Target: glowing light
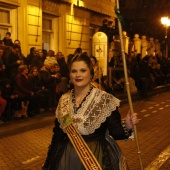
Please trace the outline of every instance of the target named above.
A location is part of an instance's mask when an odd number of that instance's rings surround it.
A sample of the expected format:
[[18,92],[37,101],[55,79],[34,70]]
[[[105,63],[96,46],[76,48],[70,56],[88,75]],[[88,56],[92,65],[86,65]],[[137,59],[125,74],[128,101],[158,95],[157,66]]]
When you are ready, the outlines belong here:
[[161,18],[161,22],[164,26],[168,26],[166,27],[170,26],[170,19],[169,21],[168,17],[163,17]]

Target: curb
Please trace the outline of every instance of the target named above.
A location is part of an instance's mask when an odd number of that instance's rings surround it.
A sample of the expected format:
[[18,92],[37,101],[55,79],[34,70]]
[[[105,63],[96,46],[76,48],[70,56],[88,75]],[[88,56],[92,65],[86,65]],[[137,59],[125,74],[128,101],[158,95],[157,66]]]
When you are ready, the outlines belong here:
[[47,126],[54,125],[55,117],[55,113],[48,112],[37,115],[35,117],[31,117],[26,119],[20,120],[14,120],[10,122],[6,122],[0,125],[0,139],[6,137],[16,135],[20,133],[22,133],[33,130],[46,127]]

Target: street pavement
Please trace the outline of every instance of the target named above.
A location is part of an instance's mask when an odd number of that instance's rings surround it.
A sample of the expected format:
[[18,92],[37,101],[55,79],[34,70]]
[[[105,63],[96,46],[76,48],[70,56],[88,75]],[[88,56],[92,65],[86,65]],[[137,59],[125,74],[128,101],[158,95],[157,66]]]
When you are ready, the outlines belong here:
[[[48,146],[50,143],[52,135],[52,130],[55,118],[55,113],[43,113],[37,116],[20,121],[16,121],[8,122],[0,126],[0,170],[40,170],[43,163],[45,159],[48,148]],[[144,170],[166,170],[170,169],[170,128],[169,124],[170,120],[170,90],[166,89],[160,89],[154,93],[150,94],[149,98],[141,100],[137,100],[137,96],[134,96],[132,101],[133,105],[134,112],[138,113],[138,116],[140,120],[136,127],[138,136],[139,146],[141,152],[140,156],[141,156],[142,163]],[[127,159],[129,166],[131,170],[141,170],[138,157],[139,156],[138,151],[136,145],[136,140],[129,140],[127,141],[118,141],[118,143],[125,155]],[[125,117],[129,107],[126,101],[126,98],[124,98],[119,109],[123,119]]]

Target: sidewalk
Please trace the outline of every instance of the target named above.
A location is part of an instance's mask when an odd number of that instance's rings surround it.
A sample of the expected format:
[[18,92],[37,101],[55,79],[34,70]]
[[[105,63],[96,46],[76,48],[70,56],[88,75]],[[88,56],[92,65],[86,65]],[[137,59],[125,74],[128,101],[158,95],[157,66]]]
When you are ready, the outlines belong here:
[[[53,112],[44,112],[39,115],[34,116],[36,117],[31,117],[26,119],[20,120],[12,120],[11,122],[7,122],[0,125],[0,138],[4,138],[5,137],[14,135],[28,131],[45,127],[46,126],[54,124],[55,117],[55,113]],[[164,86],[160,86],[156,88],[147,95],[150,96],[151,96],[168,91],[170,91],[170,84]],[[121,105],[126,104],[128,103],[128,99],[126,94],[117,94],[119,95],[114,95],[121,100]],[[139,95],[140,94],[133,94],[131,97],[133,102],[140,100]]]
[[36,129],[42,128],[46,126],[54,124],[55,117],[55,113],[51,112],[44,112],[39,115],[34,116],[36,117],[31,117],[26,119],[18,120],[13,120],[9,122],[6,122],[0,125],[0,139],[5,137],[14,135],[28,131],[30,131]]

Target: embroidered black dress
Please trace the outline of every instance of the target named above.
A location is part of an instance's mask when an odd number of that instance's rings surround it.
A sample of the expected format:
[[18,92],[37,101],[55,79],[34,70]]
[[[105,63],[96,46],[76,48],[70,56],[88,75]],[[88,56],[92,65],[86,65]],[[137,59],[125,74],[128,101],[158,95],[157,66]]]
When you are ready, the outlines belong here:
[[[81,104],[80,107],[75,110],[73,96],[73,92],[64,94],[63,99],[67,94],[67,97],[70,96],[70,102],[69,106],[70,110],[70,114],[74,125],[78,130],[96,158],[100,165],[103,170],[123,170],[128,169],[125,159],[121,152],[121,151],[113,139],[118,140],[124,139],[128,138],[128,133],[124,129],[121,123],[121,117],[118,110],[119,100],[113,96],[107,93],[96,88],[92,88]],[[50,170],[85,170],[85,169],[67,135],[62,128],[63,126],[62,121],[62,113],[60,109],[60,105],[62,101],[61,97],[58,107],[56,111],[56,115],[55,126],[53,130],[54,134],[52,140],[48,153],[47,158],[43,167],[43,170],[47,169]]]

